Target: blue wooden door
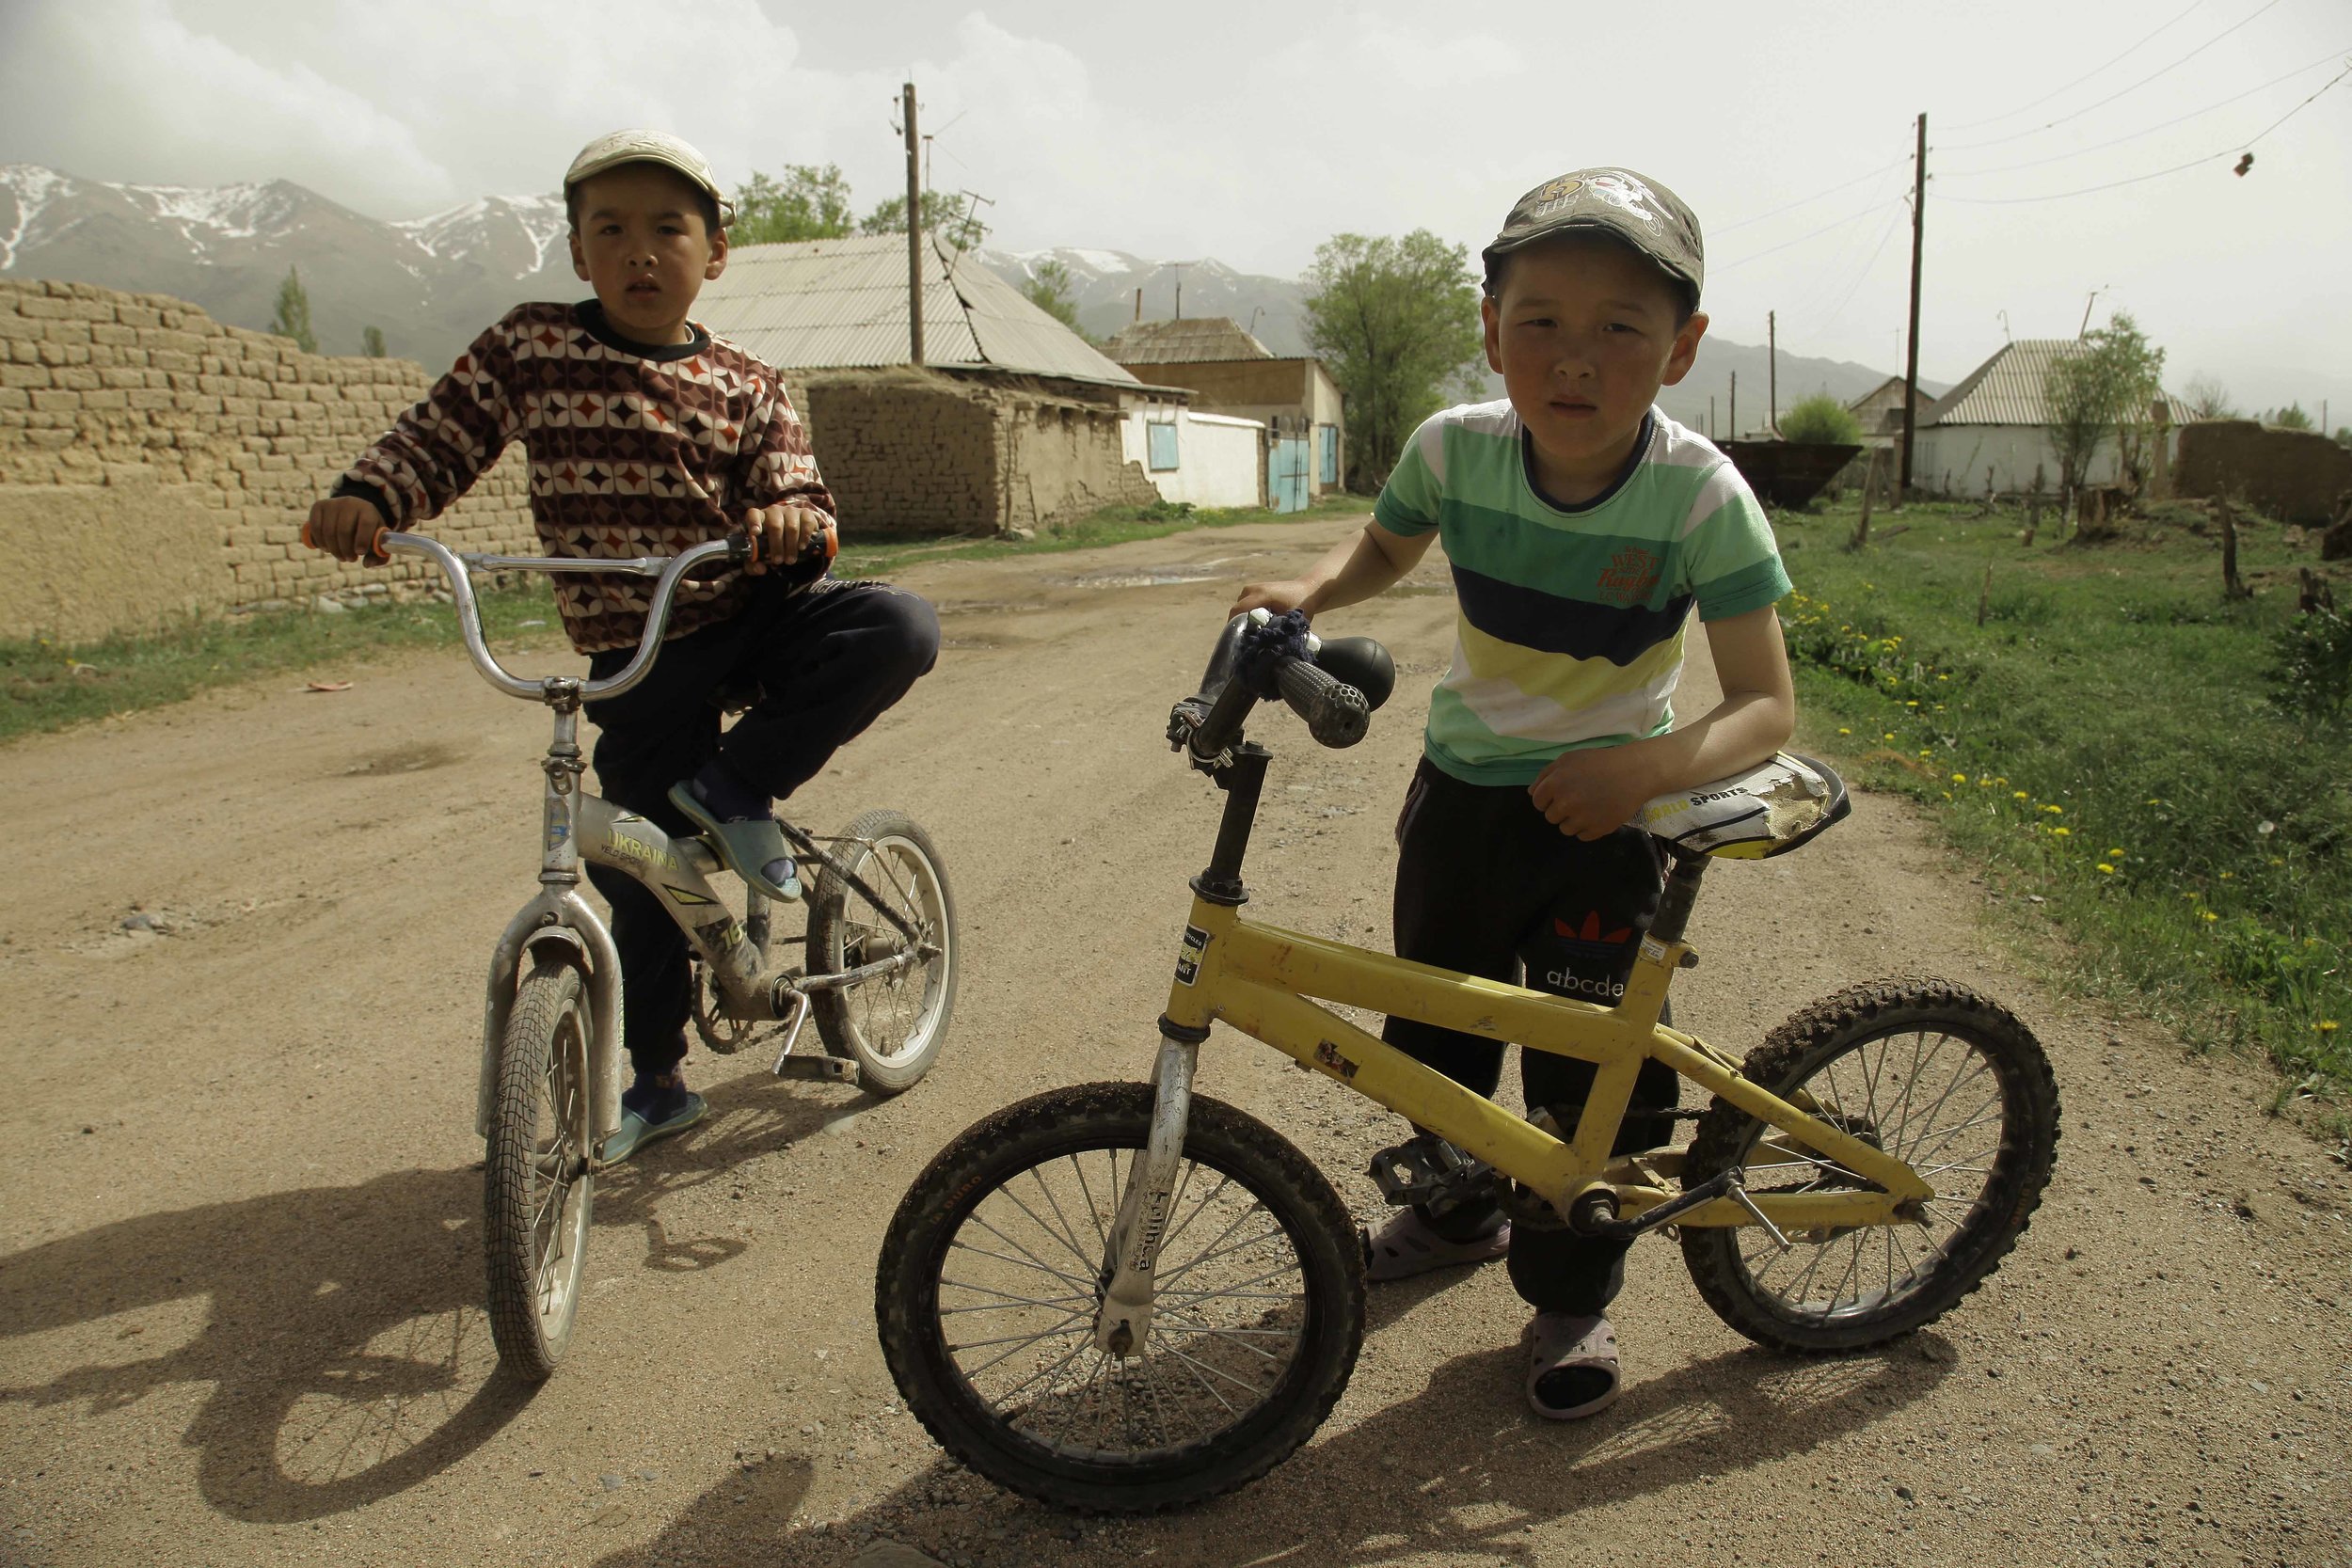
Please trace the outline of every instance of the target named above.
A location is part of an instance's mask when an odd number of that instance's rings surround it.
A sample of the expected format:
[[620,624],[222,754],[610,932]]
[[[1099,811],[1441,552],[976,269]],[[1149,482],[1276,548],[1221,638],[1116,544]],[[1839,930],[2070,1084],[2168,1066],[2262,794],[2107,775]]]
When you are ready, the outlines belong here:
[[1302,437],[1279,437],[1272,442],[1269,453],[1268,484],[1269,504],[1278,514],[1304,511],[1309,501],[1309,441]]
[[1334,487],[1340,483],[1339,431],[1335,425],[1325,424],[1317,427],[1318,445],[1318,484],[1324,487]]

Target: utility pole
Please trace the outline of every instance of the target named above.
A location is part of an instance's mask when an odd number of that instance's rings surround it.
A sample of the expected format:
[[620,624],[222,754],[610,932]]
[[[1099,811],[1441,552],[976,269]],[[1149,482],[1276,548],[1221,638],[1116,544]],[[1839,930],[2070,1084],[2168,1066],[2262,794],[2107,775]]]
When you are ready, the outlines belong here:
[[1182,286],[1182,271],[1187,263],[1180,262],[1168,262],[1164,264],[1172,269],[1175,275],[1174,285],[1174,299],[1173,319],[1182,320],[1181,297]]
[[921,162],[922,139],[918,135],[915,84],[909,82],[902,87],[902,104],[907,172],[907,205],[910,328],[910,363],[920,367],[925,361],[923,313],[923,274],[921,254],[923,240]]
[[1923,235],[1926,137],[1926,118],[1923,111],[1917,118],[1914,202],[1914,229],[1902,434],[1897,495],[1899,499],[1908,496],[1913,483]]
[[1737,421],[1737,372],[1729,372],[1729,388],[1727,420],[1729,427],[1729,438],[1735,440],[1739,439],[1739,433]]
[[1777,438],[1776,349],[1776,311],[1768,311],[1768,433]]
[[1710,394],[1708,420],[1708,434],[1710,440],[1716,439],[1718,433],[1716,419],[1716,398]]

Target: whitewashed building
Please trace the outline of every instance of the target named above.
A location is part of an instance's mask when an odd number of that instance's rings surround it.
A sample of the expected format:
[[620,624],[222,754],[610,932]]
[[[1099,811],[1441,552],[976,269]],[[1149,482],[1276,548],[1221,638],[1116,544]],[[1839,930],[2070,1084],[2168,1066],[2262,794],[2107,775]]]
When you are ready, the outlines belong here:
[[[1927,409],[1922,426],[1915,434],[1913,474],[1914,487],[1931,495],[1981,496],[1989,486],[1995,494],[2017,495],[2036,489],[2055,496],[2061,481],[2061,466],[2052,436],[2046,384],[2052,367],[2087,348],[2077,340],[2027,340],[2010,341]],[[2096,485],[2115,483],[2119,474],[2118,452],[2111,437],[2099,443],[2078,483]],[[2167,460],[2177,454],[2177,431],[2190,417],[2187,407],[2168,392]],[[1899,387],[1895,404],[1899,440]]]
[[1129,405],[1122,425],[1123,456],[1141,466],[1163,499],[1202,507],[1245,508],[1266,505],[1264,453],[1268,429],[1263,420],[1196,411],[1172,399]]

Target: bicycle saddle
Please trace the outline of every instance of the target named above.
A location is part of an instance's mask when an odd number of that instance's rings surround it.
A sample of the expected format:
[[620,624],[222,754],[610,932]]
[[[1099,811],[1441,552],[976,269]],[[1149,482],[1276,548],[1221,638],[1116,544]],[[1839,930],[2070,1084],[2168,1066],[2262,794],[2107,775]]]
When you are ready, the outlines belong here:
[[1772,760],[1746,772],[1654,799],[1640,813],[1641,825],[1675,850],[1737,859],[1764,859],[1795,849],[1850,814],[1851,804],[1841,779],[1820,761],[1780,752]]

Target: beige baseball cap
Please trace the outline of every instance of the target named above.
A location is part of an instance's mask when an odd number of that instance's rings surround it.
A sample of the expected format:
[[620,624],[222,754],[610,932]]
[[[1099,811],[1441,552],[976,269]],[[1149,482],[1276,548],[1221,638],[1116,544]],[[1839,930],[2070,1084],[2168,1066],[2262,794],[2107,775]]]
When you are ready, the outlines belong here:
[[734,223],[735,211],[700,151],[681,138],[654,129],[633,128],[617,131],[593,140],[579,152],[564,175],[564,187],[566,197],[580,182],[627,163],[650,162],[674,169],[713,198],[719,210],[722,229]]

